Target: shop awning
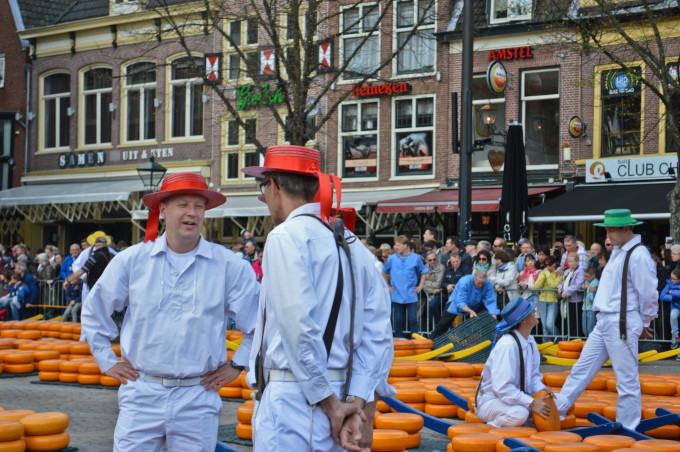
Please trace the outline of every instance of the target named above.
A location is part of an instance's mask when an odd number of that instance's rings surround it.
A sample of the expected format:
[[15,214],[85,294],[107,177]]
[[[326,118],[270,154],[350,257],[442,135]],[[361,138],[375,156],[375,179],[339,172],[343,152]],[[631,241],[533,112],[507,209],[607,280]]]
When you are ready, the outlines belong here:
[[633,218],[645,220],[660,219],[669,219],[670,217],[666,196],[674,187],[675,182],[662,182],[658,183],[603,184],[591,185],[577,185],[574,189],[529,210],[528,222],[562,222],[603,221],[603,212],[608,209],[623,208],[631,210]]
[[144,188],[140,180],[125,180],[121,181],[91,182],[67,183],[61,184],[27,185],[0,191],[0,207],[30,206],[34,205],[67,204],[120,201],[127,202],[131,192],[142,191]]
[[[439,213],[458,212],[459,190],[442,190],[416,196],[387,200],[381,200],[378,204],[378,213],[427,213],[434,212],[436,208]],[[491,212],[498,211],[501,194],[501,188],[480,188],[472,190],[472,212]],[[555,190],[562,188],[560,187],[550,186],[552,187],[530,187],[528,191],[530,196]]]

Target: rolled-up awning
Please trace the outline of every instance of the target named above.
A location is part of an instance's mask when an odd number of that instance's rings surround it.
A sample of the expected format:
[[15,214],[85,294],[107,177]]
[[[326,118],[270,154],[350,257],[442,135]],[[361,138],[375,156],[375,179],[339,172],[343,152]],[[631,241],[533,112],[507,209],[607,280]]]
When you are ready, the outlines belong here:
[[[379,213],[425,213],[434,212],[436,208],[438,212],[458,212],[459,190],[442,190],[416,196],[380,201],[377,209]],[[501,188],[480,188],[472,190],[472,212],[489,212],[498,211],[501,194]],[[560,189],[561,187],[549,186],[551,187],[530,187],[528,191],[529,196]]]
[[676,182],[657,182],[653,183],[605,184],[588,184],[575,186],[574,189],[529,210],[528,222],[563,222],[602,221],[604,217],[604,210],[622,208],[631,210],[633,218],[642,220],[669,219],[670,215],[666,196],[673,188]]
[[27,185],[0,191],[0,207],[10,207],[40,205],[85,203],[119,201],[124,202],[128,200],[130,193],[145,190],[140,180],[123,180],[121,181],[87,182],[50,184],[38,185]]

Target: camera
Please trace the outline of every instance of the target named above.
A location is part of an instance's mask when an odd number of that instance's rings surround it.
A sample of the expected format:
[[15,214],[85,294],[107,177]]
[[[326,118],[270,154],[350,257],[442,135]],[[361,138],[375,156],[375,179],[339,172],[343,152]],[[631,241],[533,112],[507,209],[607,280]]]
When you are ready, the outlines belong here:
[[674,242],[674,238],[672,236],[668,236],[665,238],[665,242],[669,244],[675,243]]

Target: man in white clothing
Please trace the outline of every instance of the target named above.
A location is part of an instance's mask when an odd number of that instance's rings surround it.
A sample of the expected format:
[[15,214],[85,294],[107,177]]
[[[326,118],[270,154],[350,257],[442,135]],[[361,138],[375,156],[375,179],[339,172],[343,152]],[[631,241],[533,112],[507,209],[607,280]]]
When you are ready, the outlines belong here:
[[[208,189],[204,177],[191,173],[176,173],[165,178],[160,192],[144,195],[144,203],[151,209],[144,242],[128,248],[111,260],[84,304],[82,315],[82,329],[100,369],[123,383],[118,394],[120,411],[114,435],[114,451],[162,451],[166,443],[168,452],[214,451],[217,438],[218,416],[223,406],[217,390],[238,376],[248,361],[255,321],[259,286],[249,264],[222,246],[207,242],[201,235],[205,211],[226,202],[225,196]],[[245,335],[231,362],[227,360],[225,337],[228,318],[232,318]],[[118,336],[118,330],[111,317],[112,312],[128,307],[121,330],[120,342],[123,361],[119,361],[111,348],[111,341]],[[156,239],[159,214],[165,219],[166,233]]]
[[[296,146],[272,146],[267,149],[263,166],[243,168],[244,173],[262,180],[260,186],[275,226],[268,236],[264,252],[264,271],[257,323],[247,382],[258,389],[258,402],[252,418],[254,451],[313,451],[370,450],[373,417],[375,410],[374,392],[387,396],[395,393],[386,383],[393,355],[391,328],[389,318],[390,299],[387,287],[373,263],[374,257],[348,229],[334,229],[331,220],[333,186],[340,200],[340,179],[319,172],[320,155],[317,150]],[[349,246],[338,246],[338,234],[344,234]],[[344,221],[351,228],[347,210]],[[332,306],[339,306],[334,316]]]
[[[542,383],[542,375],[539,370],[540,358],[536,343],[530,331],[538,324],[535,313],[539,297],[535,294],[526,299],[517,297],[510,301],[502,311],[503,321],[496,326],[499,333],[503,334],[494,347],[484,367],[480,388],[477,398],[476,415],[487,423],[496,427],[515,427],[524,425],[532,411],[544,417],[550,416],[550,408],[545,399],[549,396],[534,399],[533,394],[542,390],[550,390]],[[525,370],[523,378],[521,370]]]
[[627,428],[634,429],[639,424],[641,416],[641,391],[638,372],[638,339],[651,338],[650,322],[657,316],[658,302],[656,267],[646,247],[641,245],[641,236],[633,234],[632,227],[642,223],[631,218],[631,212],[626,209],[612,209],[604,212],[604,223],[594,224],[606,228],[607,238],[614,246],[610,259],[603,271],[593,305],[593,311],[598,312],[596,328],[589,336],[581,354],[556,399],[556,404],[563,417],[605,362],[610,359],[617,379],[617,391],[619,395],[616,412],[617,421]]

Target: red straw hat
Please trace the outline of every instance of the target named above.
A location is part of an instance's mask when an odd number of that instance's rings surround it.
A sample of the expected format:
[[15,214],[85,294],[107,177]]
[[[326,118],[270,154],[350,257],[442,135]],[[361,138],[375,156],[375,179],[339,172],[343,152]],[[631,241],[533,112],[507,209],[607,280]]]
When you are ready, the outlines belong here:
[[170,175],[164,179],[160,191],[148,194],[143,197],[143,202],[150,210],[144,241],[154,241],[157,236],[159,217],[159,205],[163,200],[176,195],[192,195],[204,197],[206,200],[205,210],[209,210],[226,202],[226,197],[220,193],[209,189],[203,176],[192,173],[184,172]]

